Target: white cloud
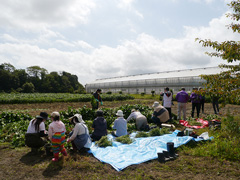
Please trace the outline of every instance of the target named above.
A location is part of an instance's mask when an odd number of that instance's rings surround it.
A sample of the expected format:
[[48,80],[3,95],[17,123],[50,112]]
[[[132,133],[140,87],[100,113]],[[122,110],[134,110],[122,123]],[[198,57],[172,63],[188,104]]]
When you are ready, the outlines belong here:
[[[139,34],[136,39],[130,40],[122,40],[122,43],[115,47],[103,46],[95,48],[88,42],[81,40],[71,41],[60,34],[53,31],[43,31],[43,35],[33,40],[35,42],[31,44],[30,40],[19,39],[7,33],[0,37],[9,43],[0,43],[0,63],[7,62],[11,63],[17,68],[25,68],[34,65],[38,65],[45,68],[49,71],[66,71],[78,75],[80,83],[86,84],[98,78],[153,72],[181,69],[212,66],[215,66],[224,62],[220,59],[208,57],[204,52],[210,50],[201,46],[198,42],[195,42],[195,38],[211,39],[215,41],[235,40],[240,38],[239,34],[233,33],[224,26],[230,22],[224,15],[219,18],[212,19],[207,27],[194,27],[186,26],[184,35],[180,38],[170,38],[162,40],[148,34],[144,33]],[[63,46],[63,50],[52,48],[42,48],[38,43],[55,43]],[[75,47],[75,50],[67,50]],[[86,48],[91,51],[85,52]],[[53,38],[53,42],[49,41]]]
[[80,0],[82,1],[74,0],[42,0],[38,1],[26,0],[22,1],[14,0],[9,0],[5,1],[1,1],[0,6],[1,11],[0,16],[0,27],[4,28],[8,27],[9,28],[16,28],[14,27],[21,28],[27,30],[32,30],[43,29],[47,27],[58,27],[75,26],[79,23],[86,23],[88,19],[88,16],[93,8],[95,8],[95,4],[93,0]]

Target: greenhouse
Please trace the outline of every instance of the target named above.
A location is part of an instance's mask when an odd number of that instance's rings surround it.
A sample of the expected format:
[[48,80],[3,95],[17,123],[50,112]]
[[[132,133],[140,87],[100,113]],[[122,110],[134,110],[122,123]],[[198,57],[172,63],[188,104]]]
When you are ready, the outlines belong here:
[[215,74],[219,73],[223,71],[223,69],[216,67],[210,67],[206,68],[202,68],[182,70],[171,71],[152,73],[135,75],[115,77],[110,78],[98,79],[93,82],[86,85],[86,90],[88,93],[95,92],[99,87],[102,91],[104,93],[111,91],[113,93],[117,93],[121,91],[123,93],[134,94],[138,94],[142,93],[149,94],[153,91],[156,93],[163,91],[164,87],[168,87],[174,91],[172,92],[178,92],[181,87],[185,87],[186,91],[192,91],[192,87],[201,87],[205,80],[201,79],[200,75],[206,75]]

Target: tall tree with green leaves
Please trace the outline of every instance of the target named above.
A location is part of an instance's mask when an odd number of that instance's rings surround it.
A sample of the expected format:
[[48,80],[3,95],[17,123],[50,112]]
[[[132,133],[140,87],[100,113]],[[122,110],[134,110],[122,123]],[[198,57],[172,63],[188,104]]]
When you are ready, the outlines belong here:
[[[224,71],[218,74],[212,75],[201,75],[206,81],[204,90],[206,94],[213,96],[218,96],[223,99],[225,103],[240,103],[240,62],[239,64],[240,58],[240,41],[229,40],[222,42],[214,41],[207,39],[203,40],[198,38],[196,40],[200,43],[205,47],[209,47],[213,48],[216,52],[206,52],[206,54],[212,57],[220,57],[229,64],[223,64],[219,65]],[[228,4],[233,11],[234,12],[226,14],[227,17],[232,19],[232,23],[228,25],[228,29],[232,29],[233,33],[240,33],[240,26],[239,22],[240,18],[240,0],[235,0]]]

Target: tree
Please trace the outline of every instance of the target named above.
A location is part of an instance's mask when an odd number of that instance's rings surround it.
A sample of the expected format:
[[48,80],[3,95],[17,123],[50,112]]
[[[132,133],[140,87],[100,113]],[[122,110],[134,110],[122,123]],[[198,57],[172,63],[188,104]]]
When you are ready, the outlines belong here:
[[[218,66],[225,69],[224,71],[218,74],[212,75],[202,75],[201,77],[206,80],[204,91],[211,96],[216,95],[220,97],[228,102],[233,103],[240,103],[240,63],[238,63],[240,60],[240,41],[235,41],[231,40],[222,42],[212,41],[208,39],[204,40],[197,38],[196,40],[200,43],[205,47],[209,47],[213,48],[216,52],[206,52],[206,54],[212,57],[219,57],[228,62],[229,63],[237,62],[236,66],[232,64],[230,65],[222,64]],[[235,0],[228,4],[233,10],[233,13],[228,13],[226,16],[232,19],[234,21],[227,27],[233,30],[233,33],[240,33],[240,25],[238,22],[240,19],[240,0]]]
[[34,87],[33,83],[29,82],[31,83],[26,82],[22,87],[24,93],[33,93],[35,88]]

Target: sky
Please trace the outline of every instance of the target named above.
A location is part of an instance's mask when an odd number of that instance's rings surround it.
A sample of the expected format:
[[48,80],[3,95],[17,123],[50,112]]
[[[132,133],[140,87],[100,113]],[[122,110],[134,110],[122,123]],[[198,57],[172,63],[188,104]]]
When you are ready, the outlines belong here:
[[227,4],[231,0],[26,0],[22,1],[16,0],[0,0],[0,64],[5,63],[10,63],[18,69],[25,69],[31,66],[39,66],[46,69],[50,72],[54,71],[58,72],[65,71],[77,75],[80,83],[84,85],[92,82],[98,79],[111,77],[177,70],[193,68],[210,67],[216,66],[225,61],[218,58],[210,57],[205,54],[206,51],[212,52],[214,50],[204,47],[194,40],[195,38],[210,39],[214,41],[239,40],[240,35],[227,28],[226,25],[231,23],[231,20],[225,16],[230,10]]

